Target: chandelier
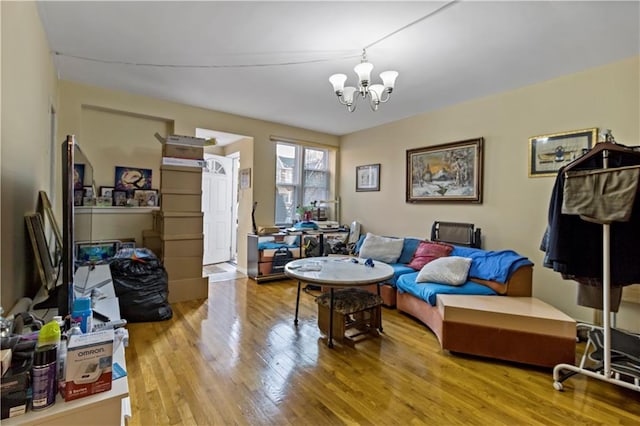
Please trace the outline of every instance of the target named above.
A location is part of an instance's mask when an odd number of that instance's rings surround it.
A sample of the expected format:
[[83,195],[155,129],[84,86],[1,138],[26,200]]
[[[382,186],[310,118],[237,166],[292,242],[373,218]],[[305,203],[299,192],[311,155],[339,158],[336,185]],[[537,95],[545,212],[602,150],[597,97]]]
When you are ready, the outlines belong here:
[[384,103],[388,101],[398,75],[397,71],[385,71],[379,74],[383,84],[370,84],[370,74],[374,65],[367,61],[366,54],[366,49],[363,49],[362,58],[360,63],[353,68],[358,77],[358,87],[349,86],[345,87],[344,84],[348,77],[344,74],[334,74],[328,79],[331,83],[340,103],[346,106],[349,112],[355,111],[358,97],[369,101],[370,108],[375,112],[378,108],[380,103]]

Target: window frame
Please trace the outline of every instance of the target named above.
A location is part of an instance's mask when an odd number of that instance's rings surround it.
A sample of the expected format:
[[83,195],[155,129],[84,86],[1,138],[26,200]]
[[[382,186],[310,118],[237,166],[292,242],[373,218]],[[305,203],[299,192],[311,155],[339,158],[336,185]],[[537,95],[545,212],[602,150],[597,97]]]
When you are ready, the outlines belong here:
[[[321,147],[285,141],[277,140],[276,145],[274,209],[274,221],[277,226],[289,226],[296,222],[296,207],[304,204],[305,190],[309,188],[319,188],[320,191],[325,190],[327,200],[332,192],[331,187],[333,169],[331,159],[331,150],[326,147]],[[283,173],[283,169],[280,165],[280,157],[278,151],[280,145],[294,148],[294,162],[291,180],[281,184],[279,177]],[[278,221],[278,206],[279,202],[278,197],[283,193],[278,188],[288,188],[283,192],[292,192],[294,196],[295,200],[281,200],[290,204],[286,209],[287,214],[286,219],[291,221]],[[306,168],[305,158],[308,151],[319,151],[324,153],[322,161],[323,167],[319,169],[313,168]],[[307,185],[305,177],[308,171],[324,172],[324,186],[312,185]],[[293,190],[289,189],[293,186]]]

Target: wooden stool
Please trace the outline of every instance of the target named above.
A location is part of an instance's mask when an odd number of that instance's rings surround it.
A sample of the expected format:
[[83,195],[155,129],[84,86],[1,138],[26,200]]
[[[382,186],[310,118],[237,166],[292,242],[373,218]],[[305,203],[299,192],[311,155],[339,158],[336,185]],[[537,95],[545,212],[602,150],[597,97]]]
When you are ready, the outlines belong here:
[[[381,307],[382,301],[381,297],[366,290],[355,288],[350,288],[342,290],[334,291],[333,334],[333,338],[345,343],[352,344],[356,343],[355,337],[362,336],[366,334],[378,336],[377,329],[381,328]],[[326,292],[315,299],[318,306],[318,326],[322,333],[328,336],[330,313],[330,293]],[[353,329],[357,331],[348,333],[346,332]]]

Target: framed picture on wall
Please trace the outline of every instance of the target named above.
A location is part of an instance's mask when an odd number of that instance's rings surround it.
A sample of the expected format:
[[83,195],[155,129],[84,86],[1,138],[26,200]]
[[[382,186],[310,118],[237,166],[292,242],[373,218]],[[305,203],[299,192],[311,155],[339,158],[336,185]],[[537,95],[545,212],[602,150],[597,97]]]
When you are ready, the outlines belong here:
[[529,138],[529,161],[528,176],[533,177],[556,176],[558,171],[564,166],[581,156],[592,148],[597,139],[598,128],[590,128],[586,129],[536,136]]
[[375,191],[380,191],[380,164],[372,164],[368,165],[356,166],[356,192]]
[[115,189],[120,190],[152,189],[152,170],[148,169],[128,167],[116,166],[115,169]]
[[406,154],[406,201],[413,203],[419,202],[448,201],[482,203],[482,192],[483,138],[476,138],[462,141],[408,150]]
[[246,169],[241,169],[239,173],[240,175],[240,189],[249,189],[251,186],[251,169],[249,168],[244,168]]

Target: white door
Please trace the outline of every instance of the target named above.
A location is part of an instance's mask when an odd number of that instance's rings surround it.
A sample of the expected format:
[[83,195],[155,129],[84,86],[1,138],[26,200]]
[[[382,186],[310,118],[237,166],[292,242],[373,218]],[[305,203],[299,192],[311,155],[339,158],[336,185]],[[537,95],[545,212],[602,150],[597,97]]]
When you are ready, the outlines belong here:
[[231,233],[232,211],[232,184],[233,180],[231,159],[219,156],[205,154],[207,166],[203,172],[203,181],[202,185],[203,193],[202,203],[204,215],[204,250],[203,263],[208,264],[224,262],[231,259]]

